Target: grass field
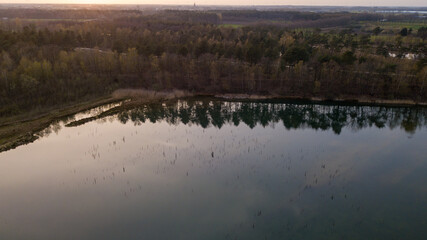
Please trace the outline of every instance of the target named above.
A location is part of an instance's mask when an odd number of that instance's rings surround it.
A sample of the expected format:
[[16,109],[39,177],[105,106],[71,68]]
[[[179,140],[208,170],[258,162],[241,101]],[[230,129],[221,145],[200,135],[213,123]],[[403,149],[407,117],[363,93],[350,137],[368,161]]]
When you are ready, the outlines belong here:
[[361,24],[365,25],[365,26],[374,28],[378,26],[384,29],[391,30],[396,30],[404,28],[412,28],[413,30],[417,30],[422,27],[427,27],[427,20],[419,20],[421,21],[413,22],[381,22],[373,21],[365,22],[361,22]]
[[244,25],[238,24],[221,24],[218,26],[222,27],[231,28],[239,28],[243,26]]

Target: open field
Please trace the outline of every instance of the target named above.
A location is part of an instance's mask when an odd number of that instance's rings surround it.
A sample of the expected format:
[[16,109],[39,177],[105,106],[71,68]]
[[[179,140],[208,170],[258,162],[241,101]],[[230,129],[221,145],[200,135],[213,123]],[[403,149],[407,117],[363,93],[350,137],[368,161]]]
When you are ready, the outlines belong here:
[[221,24],[218,26],[228,28],[239,28],[245,26],[241,24]]
[[386,22],[378,21],[361,21],[360,24],[365,26],[374,28],[376,27],[380,27],[387,30],[400,30],[403,28],[408,28],[408,29],[412,28],[413,30],[417,30],[422,27],[427,27],[427,20],[419,20],[421,21],[400,22],[384,21]]

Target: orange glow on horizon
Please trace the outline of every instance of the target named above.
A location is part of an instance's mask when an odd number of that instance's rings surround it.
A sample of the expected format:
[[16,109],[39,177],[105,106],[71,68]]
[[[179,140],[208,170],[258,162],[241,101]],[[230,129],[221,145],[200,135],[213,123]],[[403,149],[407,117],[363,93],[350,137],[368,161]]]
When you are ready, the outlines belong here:
[[129,4],[168,5],[192,5],[196,2],[196,5],[244,5],[248,6],[255,5],[292,5],[299,6],[297,5],[314,6],[365,6],[369,7],[380,6],[410,6],[427,7],[427,1],[423,0],[409,0],[405,1],[397,0],[345,0],[337,2],[336,0],[248,0],[181,0],[56,0],[19,0],[15,1],[11,0],[0,0],[0,4],[102,4]]

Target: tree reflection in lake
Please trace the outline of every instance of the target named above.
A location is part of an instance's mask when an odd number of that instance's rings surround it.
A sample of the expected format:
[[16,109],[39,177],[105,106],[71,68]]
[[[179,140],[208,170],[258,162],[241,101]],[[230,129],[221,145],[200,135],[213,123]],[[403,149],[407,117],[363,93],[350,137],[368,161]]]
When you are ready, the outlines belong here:
[[182,100],[161,104],[150,104],[142,106],[138,108],[123,112],[118,115],[119,120],[124,123],[130,120],[136,124],[140,124],[149,121],[153,123],[163,120],[171,124],[175,124],[179,122],[186,124],[195,124],[205,128],[212,126],[220,128],[225,124],[233,124],[236,126],[243,123],[253,128],[258,124],[266,126],[280,122],[288,129],[312,128],[318,130],[327,130],[332,129],[335,134],[340,134],[344,127],[348,127],[355,130],[374,126],[378,128],[388,127],[392,129],[399,127],[409,133],[413,133],[418,129],[426,125],[427,121],[427,112],[425,108],[386,107],[374,106],[355,106],[333,105],[303,104],[264,102],[226,102],[215,100],[205,100],[199,101],[193,100],[183,101]]
[[33,143],[0,153],[0,190],[2,197],[0,204],[0,239],[326,239],[404,239],[423,240],[427,234],[425,217],[422,213],[427,212],[427,192],[425,186],[427,179],[427,151],[426,110],[421,108],[396,108],[372,106],[351,106],[302,103],[225,101],[199,98],[144,105],[123,111],[124,106],[79,114],[57,122],[39,134],[43,136]]

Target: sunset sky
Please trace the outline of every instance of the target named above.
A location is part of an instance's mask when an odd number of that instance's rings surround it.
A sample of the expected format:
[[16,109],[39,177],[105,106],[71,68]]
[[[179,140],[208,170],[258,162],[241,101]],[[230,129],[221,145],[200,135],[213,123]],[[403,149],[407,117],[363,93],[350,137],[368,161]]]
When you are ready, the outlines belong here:
[[405,1],[399,0],[360,0],[356,1],[352,0],[343,0],[339,1],[333,0],[121,0],[123,1],[117,0],[20,0],[16,1],[6,0],[0,0],[0,3],[74,3],[78,4],[85,3],[112,4],[192,4],[195,2],[200,5],[313,5],[354,6],[427,6],[427,0],[409,0]]

